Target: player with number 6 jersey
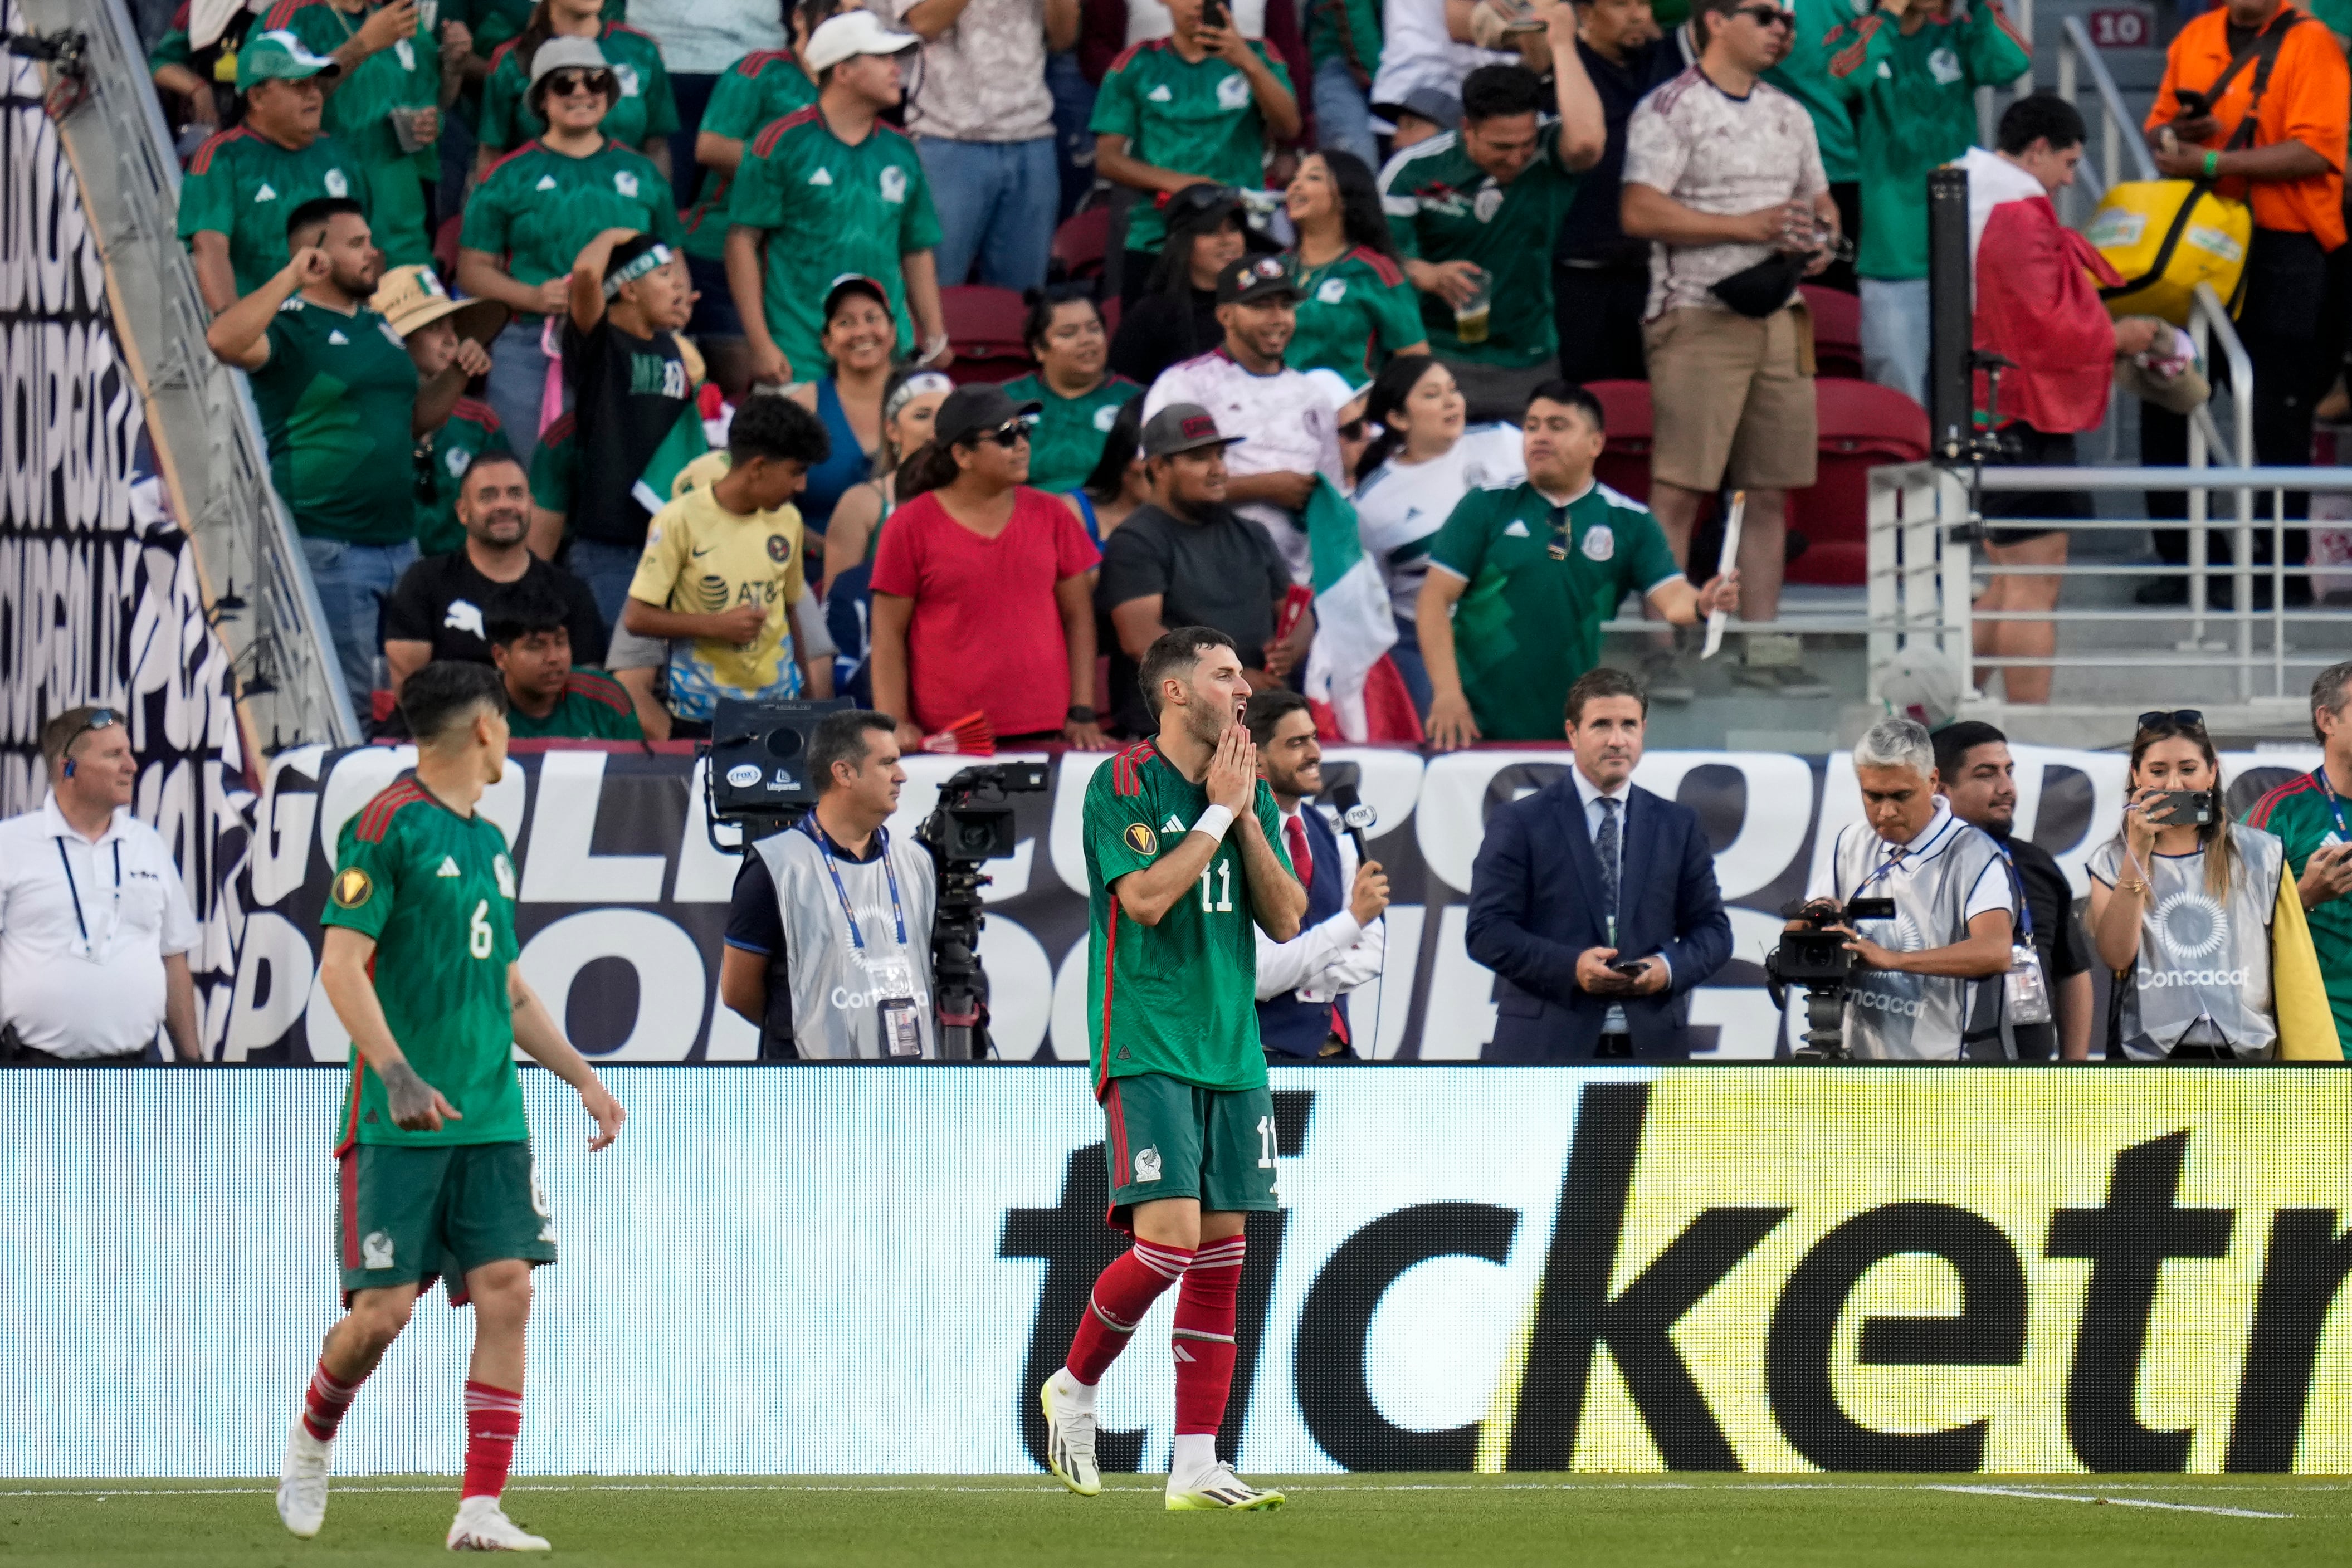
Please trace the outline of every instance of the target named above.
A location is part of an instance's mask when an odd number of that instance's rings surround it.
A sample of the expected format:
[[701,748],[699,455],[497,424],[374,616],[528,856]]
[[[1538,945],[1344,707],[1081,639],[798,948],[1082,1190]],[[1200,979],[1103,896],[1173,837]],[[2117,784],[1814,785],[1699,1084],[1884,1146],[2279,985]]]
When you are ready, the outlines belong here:
[[503,678],[487,665],[437,661],[406,681],[400,702],[419,748],[417,762],[341,828],[320,980],[352,1043],[352,1075],[337,1140],[340,1274],[346,1313],[330,1331],[288,1440],[277,1504],[289,1531],[307,1539],[322,1526],[333,1438],[346,1410],[435,1279],[446,1278],[451,1306],[474,1306],[477,1330],[464,1395],[467,1439],[460,1504],[446,1542],[452,1550],[547,1550],[505,1515],[499,1502],[519,1428],[531,1268],[555,1260],[556,1229],[532,1156],[513,1052],[517,1046],[573,1088],[596,1124],[592,1151],[611,1144],[625,1115],[521,977],[513,915],[518,882],[504,833],[478,810],[484,789],[502,776],[509,734]]
[[1091,908],[1089,1024],[1096,1091],[1105,1113],[1112,1224],[1134,1234],[1134,1246],[1097,1279],[1066,1364],[1042,1389],[1049,1468],[1075,1493],[1097,1495],[1095,1404],[1097,1385],[1157,1297],[1181,1281],[1175,1314],[1176,1427],[1165,1504],[1171,1510],[1257,1510],[1280,1506],[1283,1494],[1247,1487],[1214,1452],[1235,1359],[1236,1309],[1247,1213],[1276,1208],[1276,1133],[1256,1019],[1255,925],[1280,942],[1297,934],[1307,898],[1277,841],[1278,814],[1240,713],[1250,691],[1232,640],[1213,629],[1186,628],[1162,634],[1145,653],[1139,676],[1160,729],[1096,769],[1084,796],[1083,837]]

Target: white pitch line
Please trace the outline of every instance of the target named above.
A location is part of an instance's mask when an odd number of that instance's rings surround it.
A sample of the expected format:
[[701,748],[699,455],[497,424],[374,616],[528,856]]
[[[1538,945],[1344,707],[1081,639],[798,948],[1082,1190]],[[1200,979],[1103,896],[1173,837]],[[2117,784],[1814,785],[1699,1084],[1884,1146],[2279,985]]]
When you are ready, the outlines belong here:
[[1956,1493],[2140,1508],[2244,1518],[2284,1520],[2295,1517],[2288,1513],[2120,1497],[2109,1497],[1990,1486],[1927,1485],[1920,1490]]

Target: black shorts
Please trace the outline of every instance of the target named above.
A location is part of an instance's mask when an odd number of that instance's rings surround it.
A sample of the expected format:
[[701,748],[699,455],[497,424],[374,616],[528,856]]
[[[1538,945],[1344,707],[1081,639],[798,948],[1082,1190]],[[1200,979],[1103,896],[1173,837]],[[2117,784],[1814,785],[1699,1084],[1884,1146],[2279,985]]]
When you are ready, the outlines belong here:
[[[1988,491],[1981,497],[1981,515],[1988,525],[2001,517],[2088,520],[2095,515],[2088,493],[2080,491]],[[2076,464],[2075,437],[2071,434],[2050,434],[2018,421],[2003,428],[2004,455],[1994,466],[2071,466]],[[1997,528],[1988,526],[1985,537],[1989,543],[2004,547],[2025,543],[2062,530],[2044,527]]]

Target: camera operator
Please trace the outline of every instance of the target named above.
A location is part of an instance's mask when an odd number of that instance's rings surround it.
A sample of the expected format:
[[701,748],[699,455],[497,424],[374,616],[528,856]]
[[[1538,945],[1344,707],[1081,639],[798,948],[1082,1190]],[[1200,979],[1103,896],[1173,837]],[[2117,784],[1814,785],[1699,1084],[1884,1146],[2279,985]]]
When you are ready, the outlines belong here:
[[1358,1058],[1346,996],[1381,975],[1385,958],[1385,925],[1379,919],[1390,902],[1389,882],[1379,862],[1360,862],[1353,841],[1338,833],[1311,802],[1323,789],[1320,747],[1307,697],[1277,686],[1249,696],[1244,716],[1279,813],[1284,845],[1309,900],[1301,931],[1290,942],[1277,943],[1262,931],[1255,932],[1257,1007],[1261,1040],[1269,1062]]
[[830,713],[817,727],[808,752],[809,775],[822,790],[813,810],[794,828],[758,841],[735,882],[722,956],[719,994],[727,1006],[764,1030],[765,1056],[795,1056],[806,1060],[937,1060],[931,949],[938,879],[930,855],[914,841],[893,843],[883,824],[897,808],[905,776],[892,716],[869,710]]
[[[2004,976],[2012,965],[2013,894],[1999,848],[1986,833],[1958,820],[1937,792],[1935,754],[1926,728],[1908,718],[1888,717],[1873,726],[1853,750],[1853,760],[1865,818],[1843,829],[1808,891],[1809,905],[1842,907],[1858,897],[1891,899],[1896,910],[1892,920],[1864,920],[1872,936],[1839,925],[1861,967],[1848,983],[1843,1019],[1846,1048],[1857,1061],[1979,1061],[2005,1055],[1998,1013],[1999,994],[1973,983]],[[1969,1022],[1987,1016],[1994,1021],[1971,1030]]]
[[2089,945],[2073,912],[2072,885],[2046,850],[2013,833],[2017,799],[2013,763],[2003,731],[1977,720],[1942,726],[1934,735],[1939,789],[1955,816],[1984,831],[2005,854],[2017,874],[2013,892],[2022,895],[2021,941],[2034,947],[2049,987],[2054,1019],[2047,1022],[2011,1022],[2020,1060],[2087,1061],[2094,1003]]
[[2294,877],[2286,872],[2283,841],[2272,832],[2228,821],[2219,760],[2200,713],[2187,709],[2143,713],[2133,742],[2122,828],[2089,862],[2091,930],[2099,958],[2117,977],[2109,1009],[2108,1054],[2140,1061],[2342,1060],[2342,1054]]

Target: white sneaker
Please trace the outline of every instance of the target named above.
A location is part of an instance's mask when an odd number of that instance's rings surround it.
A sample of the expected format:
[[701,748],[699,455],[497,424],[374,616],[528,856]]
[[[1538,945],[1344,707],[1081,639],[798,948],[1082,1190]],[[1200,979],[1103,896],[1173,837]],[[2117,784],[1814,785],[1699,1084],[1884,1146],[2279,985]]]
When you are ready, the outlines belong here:
[[323,1523],[331,1463],[331,1442],[320,1442],[310,1433],[301,1414],[298,1413],[289,1431],[281,1465],[280,1483],[276,1499],[278,1511],[287,1529],[298,1538],[315,1538]]
[[497,1498],[478,1496],[463,1499],[445,1543],[450,1551],[514,1551],[544,1552],[551,1549],[549,1541],[528,1533],[505,1515]]
[[1215,1510],[1234,1511],[1270,1511],[1281,1507],[1286,1500],[1279,1490],[1255,1489],[1241,1481],[1230,1467],[1221,1461],[1182,1484],[1171,1474],[1166,1493],[1166,1508],[1170,1511]]
[[1047,1425],[1046,1455],[1050,1471],[1074,1493],[1087,1497],[1098,1495],[1102,1488],[1095,1454],[1097,1422],[1093,1411],[1080,1408],[1076,1400],[1060,1390],[1064,1374],[1059,1371],[1043,1385],[1040,1397]]

